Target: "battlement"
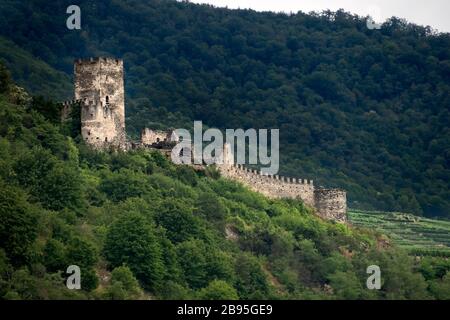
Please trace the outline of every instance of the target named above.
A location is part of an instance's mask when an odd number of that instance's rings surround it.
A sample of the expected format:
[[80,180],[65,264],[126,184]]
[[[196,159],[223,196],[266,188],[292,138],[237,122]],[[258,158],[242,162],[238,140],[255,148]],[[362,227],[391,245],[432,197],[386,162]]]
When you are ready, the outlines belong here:
[[79,104],[83,101],[79,99],[78,100],[72,99],[74,100],[69,100],[61,102],[59,103],[62,105],[61,112],[61,121],[67,121],[70,117],[71,112],[74,105]]
[[240,170],[244,172],[259,176],[263,179],[274,180],[279,180],[279,181],[293,184],[312,185],[313,185],[313,180],[312,180],[297,178],[288,177],[276,175],[272,175],[264,174],[260,171],[248,168],[242,165],[237,164],[239,165],[232,165],[233,169],[238,171]]
[[218,165],[219,170],[224,177],[241,182],[242,183],[254,191],[259,192],[270,198],[289,198],[300,199],[308,205],[314,208],[314,189],[313,180],[294,178],[276,175],[266,175],[256,170],[247,168],[242,165]]
[[91,58],[77,59],[74,62],[75,65],[85,65],[103,63],[110,64],[123,65],[123,61],[124,60],[115,58],[109,57],[89,57]]
[[324,218],[341,222],[346,222],[346,191],[338,189],[331,189],[315,188],[313,180],[275,175],[266,175],[257,170],[247,168],[242,165],[219,165],[218,167],[222,176],[239,182],[247,186],[252,190],[260,193],[270,198],[288,198],[299,199],[309,206],[315,208],[318,215]]
[[73,100],[69,100],[61,102],[61,104],[64,106],[62,107],[67,107],[72,106],[72,105],[81,103],[84,100],[78,99],[71,99]]

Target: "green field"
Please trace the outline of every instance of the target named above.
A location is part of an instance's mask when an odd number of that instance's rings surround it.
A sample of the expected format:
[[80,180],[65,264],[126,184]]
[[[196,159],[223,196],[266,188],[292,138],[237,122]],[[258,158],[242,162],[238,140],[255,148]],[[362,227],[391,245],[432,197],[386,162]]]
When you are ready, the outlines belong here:
[[348,213],[349,219],[353,225],[373,230],[385,234],[397,245],[408,250],[412,254],[450,256],[450,221],[429,219],[408,214],[395,212],[386,212],[364,211],[351,209]]

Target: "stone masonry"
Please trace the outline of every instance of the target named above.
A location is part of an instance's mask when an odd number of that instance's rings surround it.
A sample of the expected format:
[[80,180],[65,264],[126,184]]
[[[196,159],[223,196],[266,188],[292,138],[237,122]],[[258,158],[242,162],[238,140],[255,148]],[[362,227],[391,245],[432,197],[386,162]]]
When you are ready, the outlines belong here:
[[147,146],[151,146],[156,144],[165,143],[177,142],[178,138],[175,134],[173,130],[162,131],[160,130],[153,130],[148,128],[144,128],[141,132],[141,138],[140,142],[144,145]]
[[219,170],[223,176],[233,180],[239,181],[253,190],[261,193],[270,198],[299,198],[306,204],[309,206],[314,207],[314,188],[312,180],[288,178],[286,177],[275,175],[274,176],[262,175],[256,170],[249,169],[239,165],[231,165],[227,166],[219,166]]
[[[108,58],[92,58],[88,59],[75,61],[74,67],[75,87],[75,102],[80,102],[81,112],[81,134],[84,140],[95,148],[100,149],[112,146],[112,147],[124,149],[126,145],[125,120],[124,85],[123,76],[124,78],[123,64],[123,60]],[[69,114],[71,106],[71,102],[66,102],[63,111],[63,117]]]
[[346,213],[347,209],[346,192],[340,189],[332,189],[318,188],[314,190],[314,206],[322,218],[338,221],[341,222],[346,222],[347,218]]
[[347,217],[346,192],[339,189],[332,189],[316,188],[313,183],[313,180],[290,178],[276,175],[272,176],[262,174],[256,170],[246,168],[241,165],[235,165],[225,164],[218,166],[221,175],[229,179],[237,181],[243,184],[252,190],[260,193],[270,198],[287,198],[300,199],[307,205],[316,209],[317,214],[323,218],[340,222],[347,222]]

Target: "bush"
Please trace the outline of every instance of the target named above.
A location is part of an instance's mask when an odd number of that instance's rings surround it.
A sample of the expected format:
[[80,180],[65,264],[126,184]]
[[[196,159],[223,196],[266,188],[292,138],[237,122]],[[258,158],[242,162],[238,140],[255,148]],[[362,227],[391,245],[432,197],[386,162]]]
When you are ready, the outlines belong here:
[[99,283],[99,280],[97,275],[96,274],[95,270],[94,270],[90,268],[82,268],[81,271],[81,289],[89,292],[97,288]]
[[85,268],[86,269],[93,267],[96,262],[98,258],[96,250],[93,245],[86,241],[78,237],[76,237],[70,241],[68,245],[67,254],[67,265],[78,265],[81,269]]
[[214,280],[209,283],[208,287],[201,289],[198,294],[198,298],[202,300],[236,300],[239,298],[237,293],[235,289],[225,281],[218,280]]
[[111,277],[111,284],[108,288],[106,292],[106,296],[108,299],[119,300],[135,299],[139,298],[142,293],[138,283],[131,270],[126,266],[116,267],[112,272]]

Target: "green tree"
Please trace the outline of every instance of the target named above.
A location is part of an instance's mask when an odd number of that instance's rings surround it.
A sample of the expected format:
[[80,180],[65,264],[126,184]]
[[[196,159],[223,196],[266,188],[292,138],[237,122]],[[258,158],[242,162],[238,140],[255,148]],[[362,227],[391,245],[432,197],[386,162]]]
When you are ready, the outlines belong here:
[[48,271],[53,272],[60,270],[65,270],[69,264],[67,264],[66,249],[63,243],[55,239],[49,239],[46,244],[44,250],[44,257],[43,261]]
[[446,272],[448,273],[441,279],[438,279],[431,281],[430,286],[430,291],[432,292],[433,296],[440,300],[450,300],[450,272]]
[[111,277],[111,283],[120,282],[121,282],[125,290],[126,290],[131,294],[135,295],[139,294],[139,289],[140,291],[139,285],[131,270],[126,266],[116,267],[112,272]]
[[9,70],[6,68],[2,62],[0,62],[0,93],[4,93],[8,91],[9,87],[11,84],[11,78]]
[[97,288],[99,283],[99,280],[95,270],[91,268],[87,267],[83,267],[85,268],[81,268],[81,289],[87,291],[91,291]]
[[229,283],[234,283],[235,279],[234,261],[230,254],[223,252],[217,248],[211,247],[206,249],[206,266],[205,266],[209,279],[218,279],[223,280]]
[[201,227],[200,220],[193,215],[192,207],[174,198],[164,200],[160,205],[155,218],[157,223],[166,229],[167,236],[172,242],[176,243],[184,241],[192,238],[201,236]]
[[227,214],[227,208],[220,199],[213,194],[209,193],[201,193],[197,201],[197,212],[210,221],[220,226],[223,226],[223,222]]
[[164,268],[161,249],[156,236],[155,228],[143,217],[139,214],[134,213],[130,213],[121,217],[111,225],[107,234],[104,249],[105,255],[112,268],[120,267],[124,264],[128,266],[136,276],[147,288],[156,289],[162,286],[160,282],[164,273]]
[[60,105],[52,101],[41,96],[37,96],[32,99],[31,106],[30,104],[31,109],[38,111],[40,114],[44,115],[46,119],[47,119],[53,123],[59,123],[61,120],[61,109]]
[[6,294],[11,298],[17,299],[18,295],[22,299],[28,300],[31,299],[39,299],[39,288],[37,279],[35,277],[31,276],[29,270],[26,268],[22,268],[17,270],[12,274],[10,284],[11,282],[11,290]]
[[35,209],[27,203],[25,195],[21,190],[16,188],[7,186],[0,180],[0,242],[8,257],[13,265],[18,266],[27,261],[29,251],[35,241],[37,234],[37,217]]
[[75,237],[74,239],[71,239],[68,245],[66,257],[67,257],[67,263],[70,265],[77,265],[81,268],[89,268],[95,265],[98,259],[97,251],[93,245],[87,241],[79,237]]
[[198,289],[204,287],[208,283],[207,279],[205,250],[204,243],[199,240],[187,240],[189,241],[182,242],[177,245],[177,251],[178,259],[183,270],[184,277],[191,288]]
[[268,297],[270,291],[268,282],[266,277],[263,271],[260,263],[257,258],[249,254],[245,253],[241,253],[237,258],[235,268],[237,279],[236,288],[241,299],[258,299]]
[[40,190],[38,197],[44,206],[49,209],[56,210],[61,210],[65,208],[69,208],[81,213],[85,205],[83,184],[83,180],[79,171],[72,167],[67,165],[56,165],[40,183]]
[[164,265],[165,267],[164,278],[164,282],[171,281],[179,283],[184,283],[183,274],[183,270],[182,270],[179,262],[175,245],[171,241],[164,236],[166,235],[160,235],[160,241],[163,254]]
[[38,147],[21,155],[14,167],[20,184],[28,189],[33,197],[42,203],[45,208],[56,210],[60,210],[66,208],[70,208],[79,212],[84,207],[83,194],[83,181],[79,171],[71,165],[58,161],[56,157],[52,155],[48,149]]
[[[0,297],[3,297],[7,292],[9,288],[9,284],[8,280],[9,276],[12,272],[13,268],[12,267],[9,263],[8,259],[4,250],[0,248]],[[4,298],[7,299],[9,298]]]

